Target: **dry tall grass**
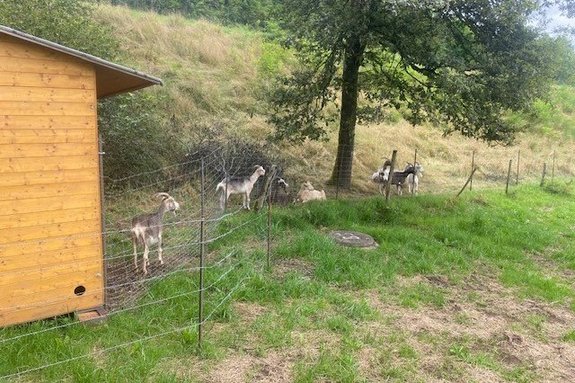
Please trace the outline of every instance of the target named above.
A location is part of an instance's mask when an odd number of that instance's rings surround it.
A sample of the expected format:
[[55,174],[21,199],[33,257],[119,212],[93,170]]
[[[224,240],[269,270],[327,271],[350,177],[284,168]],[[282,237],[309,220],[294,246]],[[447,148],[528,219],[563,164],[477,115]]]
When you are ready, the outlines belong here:
[[[128,63],[164,79],[165,88],[148,90],[166,98],[171,113],[181,121],[180,131],[192,139],[220,136],[238,135],[262,141],[272,130],[265,120],[265,106],[260,93],[272,84],[270,70],[278,72],[287,55],[278,47],[264,41],[258,33],[239,27],[223,27],[203,20],[191,21],[177,15],[161,16],[153,13],[134,11],[124,7],[99,6],[98,16],[113,25],[127,55]],[[425,171],[420,186],[420,192],[433,192],[458,191],[471,171],[471,157],[474,150],[476,162],[480,169],[474,180],[474,187],[504,187],[509,160],[513,160],[513,173],[516,169],[518,152],[520,152],[520,180],[540,179],[544,161],[548,164],[550,178],[555,156],[555,176],[571,177],[575,174],[574,161],[574,141],[570,139],[550,139],[551,135],[522,134],[513,147],[491,147],[483,143],[456,135],[444,138],[439,129],[426,126],[413,127],[403,121],[370,126],[362,125],[357,127],[353,176],[354,191],[361,193],[375,193],[377,189],[371,182],[370,177],[386,157],[390,157],[393,149],[397,149],[400,166],[413,159],[416,148],[418,161],[423,164]],[[297,184],[307,179],[312,181],[316,187],[323,188],[332,171],[336,148],[336,127],[332,127],[332,138],[327,142],[307,142],[301,145],[275,144],[269,149],[283,154],[286,176]]]

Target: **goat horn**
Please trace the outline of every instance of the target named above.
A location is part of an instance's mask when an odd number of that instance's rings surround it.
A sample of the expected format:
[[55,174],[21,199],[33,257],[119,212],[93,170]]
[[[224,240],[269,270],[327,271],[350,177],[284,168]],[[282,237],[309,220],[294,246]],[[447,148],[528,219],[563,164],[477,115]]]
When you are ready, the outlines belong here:
[[162,197],[164,199],[170,198],[171,197],[168,193],[162,192],[160,192],[156,194],[155,197]]

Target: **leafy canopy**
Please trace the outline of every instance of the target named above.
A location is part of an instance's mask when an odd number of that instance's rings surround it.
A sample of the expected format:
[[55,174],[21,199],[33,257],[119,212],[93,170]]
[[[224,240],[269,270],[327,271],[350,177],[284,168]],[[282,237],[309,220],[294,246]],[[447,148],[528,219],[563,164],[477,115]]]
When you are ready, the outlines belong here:
[[507,111],[525,110],[547,92],[557,64],[552,65],[554,46],[540,36],[540,32],[529,23],[529,17],[542,6],[535,0],[317,0],[285,0],[283,4],[282,25],[291,32],[287,44],[297,49],[302,64],[291,76],[283,79],[283,83],[272,96],[274,109],[271,121],[277,126],[276,136],[296,141],[326,137],[326,123],[336,118],[324,108],[331,103],[339,107],[338,94],[347,85],[341,81],[342,65],[348,41],[358,38],[364,47],[359,74],[360,102],[358,119],[376,120],[385,116],[385,111],[391,107],[409,111],[405,116],[413,125],[427,121],[444,126],[446,133],[458,131],[467,136],[495,142],[510,143],[516,130],[504,118]]

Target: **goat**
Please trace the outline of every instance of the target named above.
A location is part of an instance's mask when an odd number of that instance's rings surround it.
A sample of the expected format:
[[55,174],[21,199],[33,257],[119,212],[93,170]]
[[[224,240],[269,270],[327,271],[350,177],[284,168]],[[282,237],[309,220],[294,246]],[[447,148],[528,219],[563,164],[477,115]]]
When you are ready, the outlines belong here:
[[289,191],[288,192],[289,185],[284,179],[280,177],[276,177],[272,182],[272,194],[271,198],[273,203],[282,205],[286,205],[290,202],[291,198]]
[[143,272],[147,275],[147,267],[149,264],[148,253],[149,255],[149,247],[157,243],[158,245],[158,258],[161,264],[163,264],[162,251],[162,241],[163,217],[166,211],[171,211],[175,215],[180,206],[178,202],[167,193],[156,193],[156,197],[161,197],[162,201],[157,212],[137,216],[132,219],[131,233],[134,252],[134,264],[136,269],[138,269],[137,258],[137,245],[143,243],[144,247],[143,262]]
[[[408,162],[407,165],[403,171],[394,171],[391,180],[391,185],[396,185],[397,189],[397,194],[402,196],[402,187],[407,181],[408,176],[415,174],[415,167]],[[372,175],[373,182],[378,183],[380,193],[383,193],[385,187],[389,179],[389,175],[391,166],[391,161],[386,160],[381,168],[376,172]]]
[[216,186],[216,193],[221,190],[220,203],[220,207],[223,211],[226,202],[232,194],[243,194],[243,202],[242,207],[250,211],[250,194],[256,181],[262,176],[265,175],[265,170],[262,166],[254,165],[255,171],[251,176],[225,178]]
[[303,203],[313,200],[326,200],[326,195],[324,190],[315,190],[311,182],[307,181],[302,184],[302,185],[298,193],[296,201],[299,201]]
[[408,175],[415,175],[415,168],[412,164],[408,163],[403,171],[394,171],[391,180],[391,185],[396,185],[397,189],[397,194],[402,195],[403,190],[403,186],[407,181]]
[[391,165],[391,161],[387,159],[386,160],[382,167],[377,170],[371,177],[373,182],[378,184],[379,191],[382,195],[384,190],[387,180],[388,182]]
[[406,182],[408,186],[408,189],[409,193],[417,194],[418,190],[419,178],[421,178],[424,170],[422,165],[421,165],[417,162],[415,162],[414,169],[414,173],[408,175],[406,179]]

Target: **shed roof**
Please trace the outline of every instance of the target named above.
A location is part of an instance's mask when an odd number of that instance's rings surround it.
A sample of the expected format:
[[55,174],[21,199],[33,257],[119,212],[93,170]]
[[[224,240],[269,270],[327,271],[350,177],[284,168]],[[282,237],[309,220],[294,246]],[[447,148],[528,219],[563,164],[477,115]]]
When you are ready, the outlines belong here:
[[0,34],[5,34],[52,50],[61,52],[68,55],[76,57],[84,61],[94,64],[96,73],[97,93],[97,97],[101,98],[121,93],[132,91],[156,84],[163,85],[162,80],[138,71],[97,57],[41,38],[4,26],[0,25]]

